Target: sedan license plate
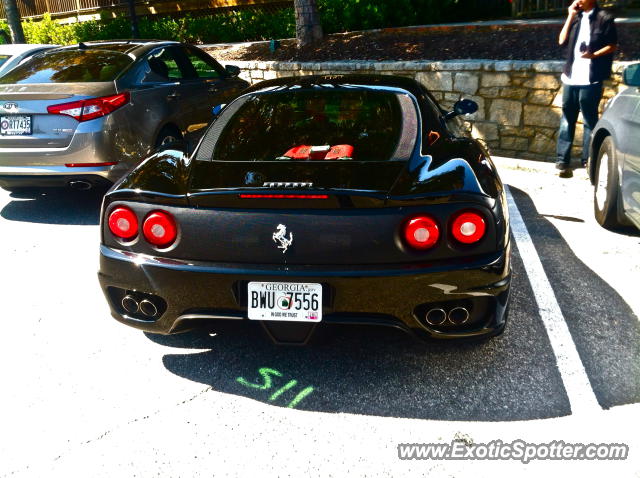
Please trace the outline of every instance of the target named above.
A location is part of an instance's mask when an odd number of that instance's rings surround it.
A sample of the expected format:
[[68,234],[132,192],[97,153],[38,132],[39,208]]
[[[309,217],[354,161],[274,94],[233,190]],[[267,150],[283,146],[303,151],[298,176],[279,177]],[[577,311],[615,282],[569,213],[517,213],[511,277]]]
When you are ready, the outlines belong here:
[[248,287],[248,319],[253,320],[266,320],[300,322],[320,322],[322,318],[322,285],[315,283],[291,283],[269,282],[249,282]]
[[9,136],[20,135],[32,135],[32,120],[31,116],[21,115],[12,115],[10,116],[0,116],[0,134]]

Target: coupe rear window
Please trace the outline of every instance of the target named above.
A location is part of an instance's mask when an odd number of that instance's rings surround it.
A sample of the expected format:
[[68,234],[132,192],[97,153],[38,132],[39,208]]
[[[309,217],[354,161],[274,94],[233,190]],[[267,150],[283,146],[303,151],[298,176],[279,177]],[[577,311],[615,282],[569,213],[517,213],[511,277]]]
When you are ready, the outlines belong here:
[[0,79],[0,84],[58,83],[91,82],[103,82],[112,81],[129,65],[133,62],[132,58],[125,54],[113,51],[95,50],[62,50],[39,55],[19,66]]
[[328,87],[294,90],[257,94],[247,99],[225,126],[216,144],[213,154],[213,161],[293,161],[316,160],[356,161],[385,161],[390,159],[397,147],[402,128],[402,111],[396,94],[392,92],[366,89]]

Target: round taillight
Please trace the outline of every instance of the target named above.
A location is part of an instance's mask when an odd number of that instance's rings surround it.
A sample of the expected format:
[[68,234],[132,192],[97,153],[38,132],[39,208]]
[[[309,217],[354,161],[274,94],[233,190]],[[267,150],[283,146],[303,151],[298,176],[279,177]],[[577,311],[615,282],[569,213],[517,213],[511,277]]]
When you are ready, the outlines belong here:
[[439,228],[435,220],[428,216],[419,216],[408,221],[405,226],[404,233],[404,237],[409,246],[415,249],[424,250],[433,247],[438,241],[440,234]]
[[177,230],[174,219],[168,213],[157,211],[148,215],[144,221],[143,226],[143,233],[146,240],[153,245],[162,248],[170,246],[175,240],[177,236]]
[[452,234],[457,241],[464,244],[472,244],[477,242],[484,237],[486,230],[486,226],[484,218],[481,214],[474,212],[465,212],[456,216],[452,224]]
[[115,236],[124,240],[129,240],[134,238],[138,233],[138,221],[136,215],[131,209],[124,207],[117,207],[109,214],[108,223],[111,233]]

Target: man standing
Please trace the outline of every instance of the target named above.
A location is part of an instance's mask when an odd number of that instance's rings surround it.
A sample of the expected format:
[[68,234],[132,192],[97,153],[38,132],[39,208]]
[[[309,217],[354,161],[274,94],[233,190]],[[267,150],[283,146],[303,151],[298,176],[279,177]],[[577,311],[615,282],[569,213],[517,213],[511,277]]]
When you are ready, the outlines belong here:
[[568,10],[568,16],[559,36],[559,45],[568,47],[567,59],[562,76],[563,87],[562,116],[558,137],[556,166],[560,171],[560,177],[572,177],[572,171],[570,165],[571,153],[578,113],[582,112],[584,126],[582,158],[582,167],[586,166],[589,153],[589,144],[592,131],[598,119],[598,108],[603,90],[603,81],[610,78],[614,53],[617,47],[617,34],[613,16],[600,8],[596,0],[574,0]]

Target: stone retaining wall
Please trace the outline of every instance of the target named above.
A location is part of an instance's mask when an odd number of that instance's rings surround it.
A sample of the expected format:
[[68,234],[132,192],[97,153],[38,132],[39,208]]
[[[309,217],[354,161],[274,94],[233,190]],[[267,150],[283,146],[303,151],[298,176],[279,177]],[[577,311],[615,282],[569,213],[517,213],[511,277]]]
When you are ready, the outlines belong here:
[[[358,61],[315,63],[275,62],[224,62],[236,65],[242,69],[241,76],[252,83],[284,76],[298,76],[315,74],[370,73],[400,75],[414,78],[423,83],[435,96],[446,109],[462,96],[475,100],[479,105],[479,112],[464,119],[473,136],[483,141],[493,154],[514,157],[542,160],[555,160],[555,146],[561,111],[561,85],[560,78],[563,62],[555,61],[508,61],[466,60],[434,62],[427,61],[385,62]],[[601,106],[625,86],[620,83],[622,70],[628,62],[619,62],[614,65],[614,74],[611,80],[606,82],[604,96]],[[576,135],[574,156],[579,157],[583,126],[579,123]]]

